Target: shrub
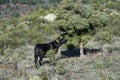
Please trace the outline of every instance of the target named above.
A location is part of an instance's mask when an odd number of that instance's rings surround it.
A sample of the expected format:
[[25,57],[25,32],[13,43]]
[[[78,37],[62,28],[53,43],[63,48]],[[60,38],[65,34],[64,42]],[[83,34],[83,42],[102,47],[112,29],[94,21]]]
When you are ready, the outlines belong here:
[[117,46],[113,47],[108,47],[107,49],[109,53],[111,53],[115,51],[120,51],[120,46]]
[[48,80],[48,76],[47,72],[43,72],[40,78],[40,80]]
[[4,50],[0,48],[0,55],[5,55],[5,54]]
[[66,71],[63,66],[61,66],[56,69],[56,73],[60,75],[63,75],[67,72]]
[[78,15],[73,15],[69,18],[68,25],[70,26],[66,26],[72,29],[76,28],[74,29],[79,30],[80,30],[84,28],[88,28],[89,27],[89,23],[87,19],[83,18],[82,18]]
[[13,12],[11,15],[13,18],[20,17],[20,14],[16,12]]
[[120,8],[119,3],[120,5],[119,1],[111,1],[107,2],[105,6],[107,7],[107,8],[120,10]]
[[114,16],[110,16],[110,20],[108,24],[107,31],[111,32],[109,31],[111,31],[112,34],[116,36],[120,36],[120,30],[119,32],[120,28],[119,26],[120,24],[120,16],[112,15]]
[[119,32],[120,28],[120,27],[115,27],[112,31],[112,33],[116,36],[120,36],[120,30]]
[[85,18],[89,18],[92,13],[93,9],[94,10],[92,6],[90,5],[86,5],[81,3],[77,3],[77,5],[75,2],[74,7],[74,12],[75,14],[79,14],[80,16]]
[[86,44],[88,40],[89,41],[92,37],[91,35],[83,35],[81,38],[81,42],[83,42],[83,44]]
[[47,52],[47,56],[50,60],[51,64],[55,64],[55,57],[56,51],[54,50],[50,50]]
[[95,40],[100,42],[102,44],[107,43],[111,43],[113,41],[112,34],[111,36],[110,32],[105,31],[101,31],[95,36]]

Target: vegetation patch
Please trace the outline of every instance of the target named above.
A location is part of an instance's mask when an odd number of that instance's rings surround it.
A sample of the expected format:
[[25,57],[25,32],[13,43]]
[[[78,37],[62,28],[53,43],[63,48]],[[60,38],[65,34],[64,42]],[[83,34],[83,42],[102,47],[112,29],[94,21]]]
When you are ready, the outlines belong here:
[[60,66],[56,69],[56,73],[60,75],[64,75],[66,72],[65,68],[63,67],[65,66],[60,65],[62,66]]

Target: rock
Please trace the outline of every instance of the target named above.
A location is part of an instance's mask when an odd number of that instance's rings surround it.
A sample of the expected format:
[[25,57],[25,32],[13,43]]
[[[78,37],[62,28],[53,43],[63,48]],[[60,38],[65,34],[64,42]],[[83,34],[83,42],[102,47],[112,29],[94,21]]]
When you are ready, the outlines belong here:
[[49,14],[45,16],[44,19],[52,22],[57,18],[55,14]]

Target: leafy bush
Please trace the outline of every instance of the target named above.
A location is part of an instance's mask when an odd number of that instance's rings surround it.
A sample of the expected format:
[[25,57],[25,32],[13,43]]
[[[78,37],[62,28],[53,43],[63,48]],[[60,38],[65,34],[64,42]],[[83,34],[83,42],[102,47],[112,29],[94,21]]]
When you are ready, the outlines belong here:
[[91,5],[87,5],[80,3],[76,3],[78,4],[74,4],[74,12],[75,14],[79,14],[80,16],[85,18],[89,18],[92,13],[93,9],[94,10],[92,6]]
[[[105,27],[108,29],[106,29],[109,33],[110,31],[112,35],[116,36],[120,36],[120,30],[119,32],[120,28],[119,26],[120,24],[119,20],[120,22],[120,16],[112,15],[114,16],[110,16],[110,21],[109,21],[107,26],[109,27]],[[116,17],[117,17],[117,18],[116,19]]]
[[109,32],[103,31],[99,32],[95,37],[95,40],[100,42],[102,44],[107,43],[111,43],[113,40],[112,36]]
[[120,10],[120,4],[118,0],[116,1],[111,1],[107,2],[105,6],[107,7],[107,8]]
[[40,80],[48,80],[48,76],[47,72],[43,72],[41,76]]
[[51,64],[55,64],[55,57],[56,51],[54,50],[50,50],[47,52],[47,56],[50,60]]
[[96,11],[94,11],[90,17],[90,24],[94,27],[103,27],[108,23],[109,19],[109,15],[105,14],[107,13]]
[[77,47],[79,46],[80,38],[79,36],[75,36],[70,38],[69,36],[68,38],[66,37],[68,40],[67,44],[67,48],[68,50],[72,50]]
[[63,75],[67,72],[66,71],[63,66],[61,66],[56,69],[56,73],[60,75]]
[[0,55],[5,55],[5,54],[4,50],[0,48]]
[[14,12],[10,15],[14,18],[17,17],[20,17],[20,14],[16,12]]
[[88,40],[89,41],[92,37],[91,35],[83,35],[81,39],[81,42],[83,42],[83,44],[86,44]]
[[120,51],[120,46],[117,46],[113,47],[108,47],[107,49],[109,53],[111,53],[115,51]]

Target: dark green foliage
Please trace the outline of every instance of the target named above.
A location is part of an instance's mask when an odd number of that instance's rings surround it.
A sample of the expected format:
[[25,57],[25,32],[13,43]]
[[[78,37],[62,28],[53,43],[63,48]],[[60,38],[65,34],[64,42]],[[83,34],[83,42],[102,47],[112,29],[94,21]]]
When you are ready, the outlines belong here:
[[90,22],[91,26],[96,27],[103,27],[107,24],[109,19],[109,15],[105,14],[107,13],[96,11],[94,11],[90,17]]
[[84,45],[85,44],[92,38],[92,35],[88,34],[84,35],[82,35],[81,38],[81,43],[82,41]]
[[0,55],[5,55],[4,49],[0,48]]
[[93,9],[94,8],[90,5],[86,5],[81,3],[77,3],[77,6],[75,3],[74,6],[75,4],[74,9],[74,13],[77,14],[81,15],[81,17],[88,18],[89,18],[92,13]]
[[[86,4],[82,4],[84,3],[77,1],[75,4],[73,0],[70,1],[64,0],[61,5],[58,9],[58,15],[57,22],[56,22],[60,30],[66,32],[69,37],[67,38],[76,46],[78,46],[80,41],[83,41],[81,42],[85,43],[92,38],[93,34],[97,33],[96,32],[96,28],[100,28],[105,27],[109,20],[109,15],[104,12],[102,12],[98,10],[93,10],[95,9],[94,6],[93,6]],[[71,36],[73,40],[70,39]],[[74,38],[76,38],[77,36],[78,40]]]

